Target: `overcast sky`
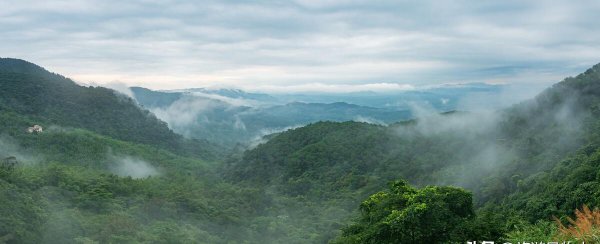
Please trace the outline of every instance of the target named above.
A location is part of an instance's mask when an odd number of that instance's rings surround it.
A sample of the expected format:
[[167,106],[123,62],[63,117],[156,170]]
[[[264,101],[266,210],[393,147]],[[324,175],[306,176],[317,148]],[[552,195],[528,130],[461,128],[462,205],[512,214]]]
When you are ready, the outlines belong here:
[[398,90],[449,83],[481,82],[518,84],[545,82],[549,84],[581,72],[600,61],[600,1],[433,1],[319,0],[269,1],[91,0],[34,1],[30,0],[0,0],[0,56],[25,59],[83,83],[98,83],[120,82],[158,89],[215,86],[271,91],[292,90]]

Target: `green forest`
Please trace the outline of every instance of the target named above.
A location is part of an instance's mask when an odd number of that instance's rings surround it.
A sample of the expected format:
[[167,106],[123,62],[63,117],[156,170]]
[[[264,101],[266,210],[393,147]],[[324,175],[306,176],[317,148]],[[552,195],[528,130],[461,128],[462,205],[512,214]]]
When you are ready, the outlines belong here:
[[[267,136],[264,142],[248,149],[228,149],[206,140],[190,139],[176,133],[133,99],[107,88],[78,85],[70,79],[23,60],[2,58],[0,64],[0,243],[464,243],[471,241],[492,241],[504,243],[564,241],[600,243],[600,152],[600,64],[574,77],[570,77],[548,88],[534,98],[501,110],[489,112],[451,111],[384,125],[355,122],[322,121]],[[29,133],[26,128],[39,124],[44,131]]]

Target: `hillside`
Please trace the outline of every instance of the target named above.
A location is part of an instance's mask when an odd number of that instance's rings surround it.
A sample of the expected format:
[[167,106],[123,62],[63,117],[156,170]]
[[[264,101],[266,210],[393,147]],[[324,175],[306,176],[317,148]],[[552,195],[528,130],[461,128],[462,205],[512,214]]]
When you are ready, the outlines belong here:
[[[0,167],[0,238],[7,243],[74,243],[89,242],[112,243],[197,243],[197,239],[210,243],[236,242],[253,235],[244,226],[247,220],[264,206],[263,199],[252,194],[255,190],[224,183],[214,174],[214,163],[180,155],[152,146],[118,140],[83,129],[72,129],[54,128],[39,134],[27,134],[20,130],[23,135],[11,136],[4,134],[0,137],[0,160],[14,155],[17,164],[9,167],[3,160]],[[14,122],[27,122],[31,119],[12,113],[8,117],[0,116],[0,126],[5,129]]]
[[[566,166],[578,169],[580,164],[591,164],[590,160],[573,160],[578,151],[595,152],[600,138],[597,132],[600,116],[597,111],[600,99],[600,64],[573,78],[568,78],[543,92],[534,99],[494,113],[470,113],[424,114],[416,120],[392,125],[387,127],[354,122],[337,123],[323,122],[284,132],[236,159],[230,160],[227,167],[227,177],[233,182],[243,181],[251,185],[266,189],[296,200],[297,212],[316,207],[315,216],[305,217],[299,214],[297,222],[302,223],[302,218],[318,218],[324,213],[336,209],[339,222],[352,215],[361,200],[381,189],[389,182],[396,179],[404,179],[416,186],[435,185],[451,185],[463,187],[473,192],[474,202],[480,211],[499,206],[507,212],[518,210],[519,215],[529,216],[530,221],[547,220],[553,215],[560,216],[571,214],[574,209],[585,203],[598,206],[592,194],[596,179],[588,165],[572,175],[565,172]],[[563,185],[550,192],[543,190],[552,185],[550,179],[551,175],[558,177],[560,171],[569,178],[563,180]],[[569,179],[584,173],[588,183],[580,185]],[[535,211],[545,203],[551,209],[544,212]],[[546,200],[529,201],[537,193]],[[572,200],[568,192],[576,192],[581,195]],[[305,228],[299,224],[298,229]]]
[[[204,141],[189,141],[171,131],[164,122],[160,121],[152,114],[145,110],[139,109],[133,100],[110,89],[99,87],[89,87],[79,86],[71,80],[60,75],[51,73],[36,65],[25,61],[16,59],[2,58],[0,62],[0,108],[3,113],[12,112],[27,116],[36,123],[46,127],[57,125],[65,127],[84,128],[103,135],[126,141],[152,145],[179,152],[211,159],[216,157],[217,148]],[[32,125],[21,124],[21,131]]]
[[[141,109],[130,99],[105,88],[81,87],[68,79],[21,60],[1,59],[0,68],[0,243],[197,243],[199,239],[207,243],[239,242],[243,239],[260,238],[246,227],[249,220],[261,210],[267,200],[253,194],[256,190],[224,183],[215,172],[216,161],[207,161],[217,155],[205,142],[188,140],[170,131],[165,124],[146,111]],[[45,129],[39,133],[27,133],[26,128],[35,124],[41,124]]]
[[[8,243],[394,243],[423,243],[474,240],[523,241],[523,237],[555,238],[560,234],[557,225],[549,220],[554,216],[564,219],[584,204],[594,207],[600,206],[598,168],[600,153],[600,65],[558,83],[531,100],[494,112],[439,112],[424,108],[415,110],[416,119],[385,125],[361,122],[309,122],[317,116],[350,116],[356,111],[366,111],[365,107],[344,103],[320,104],[293,103],[258,112],[251,107],[239,106],[237,111],[223,101],[136,88],[136,99],[163,109],[184,101],[190,109],[209,104],[215,116],[231,122],[229,115],[255,113],[255,121],[271,122],[270,111],[284,119],[296,114],[304,115],[310,124],[271,135],[245,152],[226,157],[206,142],[186,139],[168,129],[167,125],[132,100],[109,89],[79,86],[68,79],[21,60],[3,59],[0,71],[0,160],[0,241]],[[38,123],[44,127],[43,133],[27,133],[25,128]],[[172,114],[174,119],[197,118],[181,116],[187,109]],[[201,127],[196,132],[221,134]],[[230,125],[220,128],[225,133],[231,133]]]

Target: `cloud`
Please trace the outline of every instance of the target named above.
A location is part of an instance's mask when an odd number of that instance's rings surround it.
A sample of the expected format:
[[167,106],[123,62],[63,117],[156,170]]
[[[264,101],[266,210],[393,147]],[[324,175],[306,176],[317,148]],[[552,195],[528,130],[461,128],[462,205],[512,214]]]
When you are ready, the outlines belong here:
[[246,126],[242,119],[237,115],[234,116],[235,120],[235,121],[233,125],[233,128],[239,130],[246,130]]
[[489,131],[497,126],[497,122],[501,116],[497,111],[491,110],[481,110],[474,112],[459,112],[450,115],[440,114],[438,111],[428,104],[424,103],[411,103],[411,112],[417,120],[416,125],[409,127],[400,127],[397,129],[400,134],[418,134],[428,136],[451,132],[460,133],[462,131],[468,131],[475,134],[485,131]]
[[275,93],[307,92],[322,93],[346,93],[366,91],[382,92],[406,91],[416,89],[412,85],[391,83],[378,83],[356,84],[337,84],[315,83],[306,83],[308,84],[303,84],[283,86],[267,85],[264,86],[244,87],[245,90],[254,91],[259,91]]
[[134,98],[133,92],[131,90],[125,83],[121,82],[118,82],[114,81],[116,82],[111,82],[104,84],[101,85],[101,86],[112,89],[118,92],[131,98]]
[[128,84],[160,89],[212,86],[216,84],[240,87],[298,86],[304,84],[326,84],[330,85],[387,83],[419,86],[450,82],[468,82],[500,79],[510,83],[520,83],[525,76],[538,75],[561,77],[578,73],[598,62],[600,33],[595,30],[600,3],[596,1],[554,1],[550,3],[542,1],[437,1],[392,1],[334,0],[322,1],[302,0],[285,2],[205,1],[198,2],[177,0],[146,1],[85,0],[15,1],[0,0],[0,33],[3,37],[0,51],[3,55],[26,59],[82,82],[108,83],[117,80]]
[[356,116],[353,121],[366,123],[380,125],[388,125],[384,122],[373,118],[362,116]]
[[529,83],[527,84],[499,86],[500,90],[496,92],[474,92],[467,94],[459,99],[456,109],[463,111],[484,111],[509,107],[509,106],[522,101],[534,98],[538,94],[547,87],[545,84],[535,83]]
[[294,129],[302,127],[304,125],[294,125],[290,126],[273,128],[264,128],[259,131],[258,134],[247,143],[248,144],[247,149],[252,149],[256,147],[261,144],[268,142],[268,140],[267,136],[272,134],[284,132],[290,130],[294,130]]
[[189,94],[197,97],[216,100],[219,101],[224,102],[230,105],[235,106],[242,106],[253,107],[261,105],[262,104],[258,101],[249,99],[239,98],[233,98],[220,95],[216,94],[212,94],[203,92],[191,92]]
[[114,164],[111,168],[111,172],[117,175],[125,177],[128,176],[134,178],[134,179],[145,178],[152,176],[157,176],[161,173],[153,166],[147,162],[140,159],[135,158],[126,156],[127,157],[115,158]]
[[26,165],[31,165],[36,164],[42,160],[42,155],[38,155],[23,148],[19,145],[18,141],[10,136],[6,135],[0,135],[0,161],[8,157],[16,157],[19,163]]
[[168,123],[169,127],[185,135],[189,135],[189,128],[199,123],[208,122],[208,118],[202,114],[220,105],[214,100],[191,96],[186,96],[176,101],[167,107],[165,108],[152,108],[151,111],[160,119]]

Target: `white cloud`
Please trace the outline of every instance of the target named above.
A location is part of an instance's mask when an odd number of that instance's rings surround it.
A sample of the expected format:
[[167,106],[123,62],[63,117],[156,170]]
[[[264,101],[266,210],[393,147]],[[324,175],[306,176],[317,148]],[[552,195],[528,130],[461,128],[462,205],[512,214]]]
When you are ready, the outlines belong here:
[[361,92],[366,91],[383,92],[406,91],[416,89],[412,85],[392,83],[380,83],[358,84],[336,84],[314,83],[309,83],[307,84],[281,86],[271,86],[267,85],[263,86],[252,86],[244,87],[245,90],[252,91],[262,91],[274,93],[289,93],[300,92],[323,93],[340,93]]
[[157,176],[161,173],[154,167],[147,162],[140,159],[135,158],[126,156],[121,158],[115,159],[114,165],[112,166],[111,170],[114,174],[125,177],[128,176],[134,178],[134,179],[145,178],[152,176]]
[[[183,1],[179,0],[146,1],[84,0],[16,1],[0,0],[0,33],[3,37],[0,47],[1,55],[26,59],[82,82],[108,83],[117,80],[133,85],[162,89],[222,85],[241,87],[263,87],[294,86],[313,83],[340,84],[393,83],[419,86],[451,81],[462,82],[502,79],[510,83],[517,83],[524,74],[540,74],[558,76],[573,75],[600,61],[600,32],[595,31],[600,4],[596,1],[533,1],[529,2],[517,1],[421,1],[417,2],[395,1],[330,0],[326,1],[299,0],[294,2]],[[501,69],[509,66],[520,67],[516,69]]]
[[122,82],[113,81],[115,82],[111,82],[101,85],[104,87],[112,89],[120,93],[129,97],[134,98],[133,92],[131,90],[128,85]]

